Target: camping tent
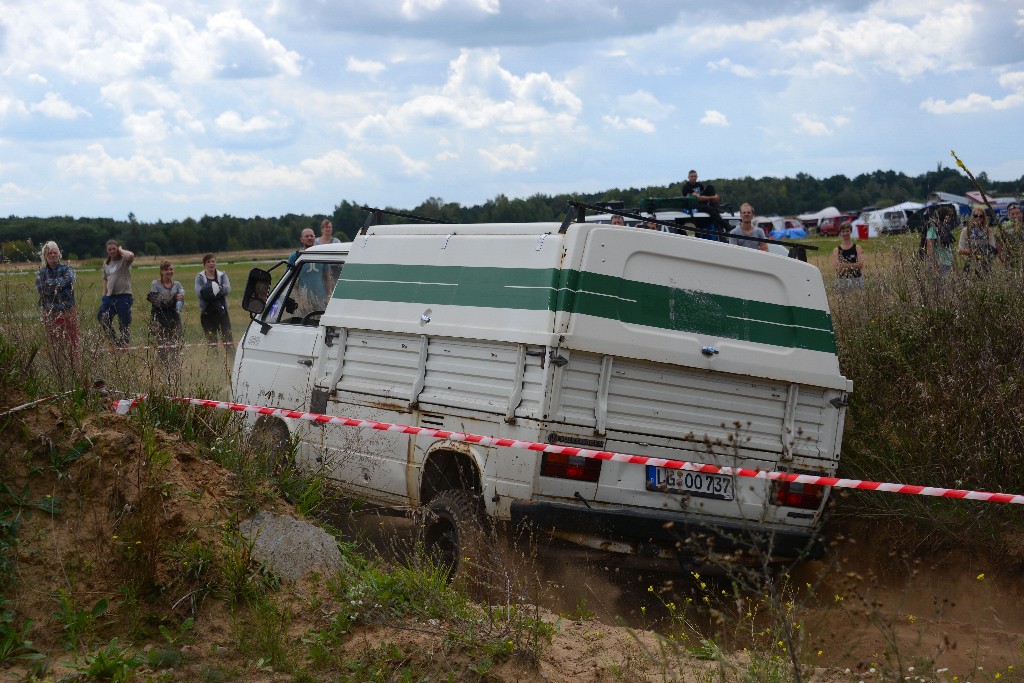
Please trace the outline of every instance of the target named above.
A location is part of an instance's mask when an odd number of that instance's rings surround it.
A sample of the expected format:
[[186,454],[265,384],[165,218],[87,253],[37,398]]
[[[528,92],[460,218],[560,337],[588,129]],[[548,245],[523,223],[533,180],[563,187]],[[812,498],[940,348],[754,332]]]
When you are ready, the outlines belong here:
[[797,216],[797,219],[806,224],[810,223],[813,226],[817,226],[821,219],[837,217],[842,214],[834,207],[829,206],[815,213],[801,214]]
[[874,235],[879,233],[896,232],[902,232],[908,229],[908,214],[924,209],[925,205],[920,203],[907,201],[895,205],[870,212],[859,218],[858,222],[862,220],[869,226],[869,234]]

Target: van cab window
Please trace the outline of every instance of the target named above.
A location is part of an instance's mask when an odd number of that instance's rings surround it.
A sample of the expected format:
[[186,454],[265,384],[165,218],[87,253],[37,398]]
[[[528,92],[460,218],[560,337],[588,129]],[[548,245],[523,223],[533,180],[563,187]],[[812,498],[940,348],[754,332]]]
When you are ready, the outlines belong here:
[[280,289],[276,298],[271,302],[266,318],[268,322],[286,324],[301,324],[304,320],[315,325],[315,320],[310,321],[307,317],[325,310],[343,266],[339,263],[305,262],[298,267],[285,287]]

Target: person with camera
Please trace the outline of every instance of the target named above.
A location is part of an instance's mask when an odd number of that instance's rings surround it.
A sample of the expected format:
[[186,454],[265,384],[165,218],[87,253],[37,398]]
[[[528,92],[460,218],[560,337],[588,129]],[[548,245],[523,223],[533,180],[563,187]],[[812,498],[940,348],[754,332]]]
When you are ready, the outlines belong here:
[[949,274],[953,270],[954,258],[953,248],[954,240],[953,232],[955,215],[953,209],[948,206],[940,206],[928,223],[925,234],[925,255],[928,265],[934,272],[943,277]]
[[216,344],[219,336],[221,342],[227,345],[233,343],[232,332],[227,303],[227,297],[231,288],[228,276],[225,272],[217,270],[216,256],[211,253],[203,256],[203,271],[197,274],[195,281],[195,291],[200,307],[200,322],[207,340],[211,344]]

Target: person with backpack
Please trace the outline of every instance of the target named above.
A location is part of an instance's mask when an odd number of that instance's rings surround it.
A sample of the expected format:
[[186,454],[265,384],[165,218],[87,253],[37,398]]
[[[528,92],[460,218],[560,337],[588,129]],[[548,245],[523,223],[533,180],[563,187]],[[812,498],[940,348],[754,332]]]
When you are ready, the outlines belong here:
[[954,215],[953,208],[941,205],[929,221],[924,235],[925,257],[928,266],[936,273],[941,276],[947,276],[953,269],[954,257],[953,249],[954,239],[953,235]]
[[206,254],[203,258],[204,270],[197,274],[194,287],[200,308],[200,322],[208,342],[216,345],[218,336],[225,345],[233,343],[230,318],[228,313],[227,296],[231,288],[228,276],[225,272],[217,270],[217,261],[214,254]]

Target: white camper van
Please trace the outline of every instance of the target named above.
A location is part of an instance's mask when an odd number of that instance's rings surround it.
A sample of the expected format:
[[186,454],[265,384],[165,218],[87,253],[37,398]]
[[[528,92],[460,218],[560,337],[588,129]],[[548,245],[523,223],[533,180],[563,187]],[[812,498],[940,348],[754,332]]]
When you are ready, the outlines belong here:
[[[349,244],[317,246],[302,253],[274,287],[268,272],[253,270],[242,305],[253,315],[235,358],[233,392],[235,401],[466,433],[761,470],[779,470],[830,476],[836,473],[850,381],[840,374],[826,294],[819,271],[808,263],[708,240],[566,219],[565,223],[458,225],[376,225]],[[456,569],[475,551],[465,547],[487,520],[507,520],[600,550],[673,560],[702,552],[760,551],[788,558],[812,551],[828,492],[826,488],[470,444],[447,439],[263,417],[257,428],[281,441],[292,438],[300,466],[323,469],[341,490],[377,504],[421,510],[424,544]]]

